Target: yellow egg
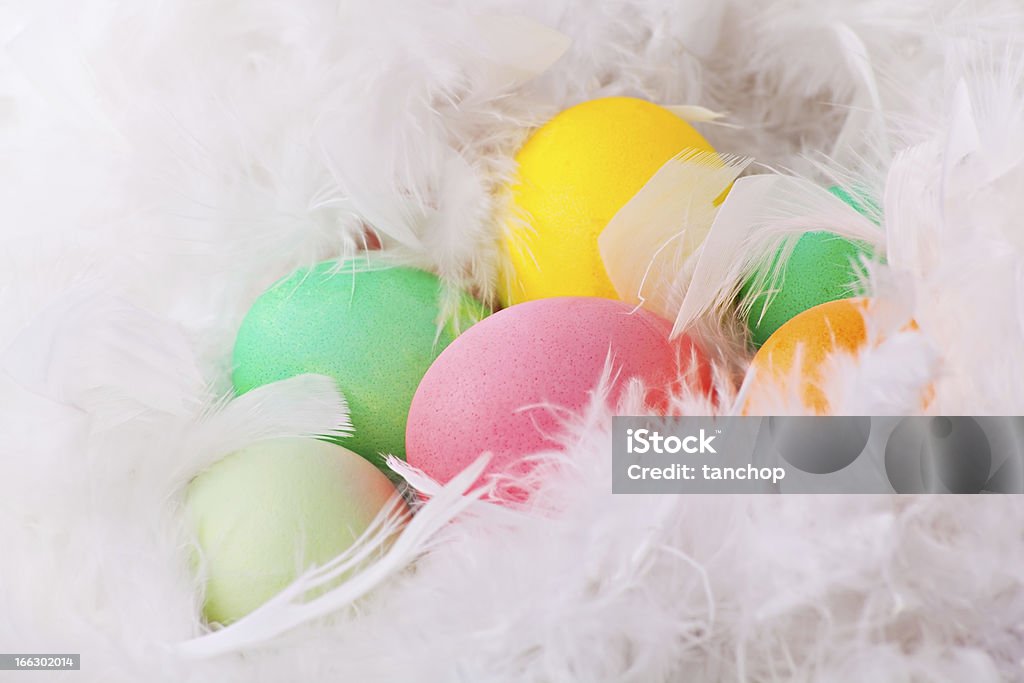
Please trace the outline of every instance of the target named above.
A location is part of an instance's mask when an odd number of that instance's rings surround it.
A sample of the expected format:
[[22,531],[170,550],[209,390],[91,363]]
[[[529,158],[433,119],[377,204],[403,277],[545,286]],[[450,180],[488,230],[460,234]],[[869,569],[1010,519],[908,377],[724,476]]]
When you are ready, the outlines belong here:
[[612,217],[670,159],[686,149],[714,151],[707,141],[687,123],[663,107],[636,98],[614,97],[585,102],[562,112],[532,134],[517,155],[518,175],[511,188],[512,208],[502,241],[503,273],[498,285],[504,306],[541,298],[567,296],[619,298],[604,269],[598,246],[598,236]]

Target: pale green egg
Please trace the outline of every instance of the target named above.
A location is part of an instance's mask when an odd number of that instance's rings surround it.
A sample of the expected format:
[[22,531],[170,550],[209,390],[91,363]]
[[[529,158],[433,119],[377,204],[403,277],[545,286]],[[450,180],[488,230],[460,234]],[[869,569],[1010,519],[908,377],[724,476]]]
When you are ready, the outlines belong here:
[[312,439],[291,438],[258,442],[228,456],[194,478],[187,491],[187,510],[198,540],[197,564],[206,578],[204,613],[209,621],[227,624],[246,615],[291,583],[305,568],[323,565],[351,546],[397,493],[389,479],[365,459],[333,443]]

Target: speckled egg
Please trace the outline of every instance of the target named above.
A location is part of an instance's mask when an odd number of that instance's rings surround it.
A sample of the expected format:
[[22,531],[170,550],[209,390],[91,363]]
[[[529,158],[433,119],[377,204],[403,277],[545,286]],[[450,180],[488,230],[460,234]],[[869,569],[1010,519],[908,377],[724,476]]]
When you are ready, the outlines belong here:
[[692,126],[671,111],[653,103],[631,97],[607,97],[584,102],[559,113],[530,136],[516,156],[517,174],[510,188],[511,204],[502,241],[503,273],[498,285],[504,306],[545,297],[572,296],[618,297],[602,261],[597,238],[611,219],[667,161],[685,150],[714,151],[712,147]]
[[[238,331],[233,358],[233,384],[240,394],[262,385],[305,373],[319,373],[335,378],[348,403],[354,434],[343,441],[344,446],[380,465],[382,452],[405,458],[405,421],[415,389],[435,357],[455,338],[455,325],[449,323],[438,332],[439,300],[442,285],[436,276],[416,269],[391,266],[371,257],[341,263],[327,262],[297,272],[275,284],[254,303]],[[487,314],[483,306],[469,296],[464,296],[458,325],[467,326]]]
[[[784,324],[798,314],[820,304],[863,294],[858,285],[861,255],[870,258],[872,251],[868,245],[846,239],[830,232],[816,231],[801,235],[786,259],[774,294],[769,302],[769,295],[759,283],[759,275],[750,277],[740,291],[740,299],[751,299],[747,322],[754,348],[759,347]],[[777,267],[780,253],[771,267]]]
[[209,621],[227,624],[246,615],[291,583],[300,572],[314,565],[321,566],[349,548],[397,493],[388,478],[364,459],[339,446],[319,440],[294,438],[260,441],[226,457],[196,477],[187,488],[186,510],[196,533],[199,550],[196,558],[206,579],[204,613]]
[[441,354],[424,377],[413,399],[407,430],[408,461],[439,481],[448,481],[485,451],[494,453],[490,472],[509,471],[522,456],[557,446],[550,436],[559,433],[559,421],[545,405],[577,410],[586,405],[611,352],[618,375],[610,392],[613,402],[629,377],[640,377],[649,388],[648,401],[656,405],[665,401],[665,391],[677,382],[681,365],[688,367],[697,353],[699,381],[705,390],[710,383],[708,368],[692,341],[684,335],[669,342],[670,322],[625,303],[599,298],[561,297],[531,301],[503,310],[468,330]]
[[[800,236],[783,265],[772,297],[766,290],[769,272],[779,267],[781,252],[776,254],[770,266],[750,276],[741,289],[739,298],[750,306],[747,316],[747,325],[754,348],[759,348],[781,326],[798,314],[820,304],[864,294],[859,285],[862,258],[874,259],[874,252],[870,245],[847,239],[828,231],[813,231]],[[828,190],[863,215],[875,216],[880,211],[873,200],[864,193],[853,194],[835,185]]]
[[791,391],[791,381],[799,382],[798,393],[809,412],[824,414],[829,412],[828,400],[821,386],[824,365],[829,356],[838,351],[854,353],[867,342],[867,334],[864,314],[871,300],[866,298],[852,298],[822,304],[796,315],[776,331],[759,350],[752,361],[751,370],[756,373],[748,394],[747,407],[772,406],[775,394]]

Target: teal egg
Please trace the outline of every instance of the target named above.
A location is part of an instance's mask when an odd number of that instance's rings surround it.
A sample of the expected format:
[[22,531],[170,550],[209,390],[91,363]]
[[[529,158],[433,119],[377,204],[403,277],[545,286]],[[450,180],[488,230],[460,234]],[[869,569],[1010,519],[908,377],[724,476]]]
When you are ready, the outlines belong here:
[[[742,286],[739,295],[741,301],[749,302],[750,308],[747,318],[747,324],[754,347],[758,348],[778,329],[795,316],[818,305],[863,294],[856,285],[862,257],[873,258],[874,253],[869,245],[847,239],[827,231],[814,231],[801,236],[782,265],[775,292],[770,301],[766,278],[772,269],[778,268],[781,252],[776,254],[770,267],[751,275]],[[867,207],[875,207],[871,201],[862,197],[855,199],[840,188],[834,187],[829,190],[859,212],[865,213]]]
[[398,493],[387,477],[364,459],[337,445],[313,439],[290,438],[259,442],[231,454],[201,473],[189,485],[186,498],[186,510],[198,543],[197,563],[205,579],[204,614],[209,621],[227,624],[246,615],[291,583],[301,572],[315,565],[321,567],[351,546]]
[[[301,270],[275,284],[253,304],[238,332],[233,355],[233,383],[238,394],[266,384],[305,373],[316,373],[334,377],[348,404],[354,434],[338,442],[381,467],[381,453],[405,457],[405,433],[408,410],[418,384],[435,358],[456,337],[455,323],[438,328],[442,284],[435,275],[416,269],[391,266],[372,257],[339,263],[332,261]],[[458,323],[464,328],[486,315],[486,309],[476,300],[463,293]]]

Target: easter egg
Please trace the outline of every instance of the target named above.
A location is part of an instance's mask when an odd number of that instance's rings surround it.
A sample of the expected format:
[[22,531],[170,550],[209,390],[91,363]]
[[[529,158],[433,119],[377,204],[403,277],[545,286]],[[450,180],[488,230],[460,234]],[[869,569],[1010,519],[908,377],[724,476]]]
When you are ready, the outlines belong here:
[[397,492],[386,476],[364,459],[335,444],[313,439],[292,438],[261,441],[227,456],[196,477],[187,490],[186,508],[196,534],[199,548],[199,564],[206,577],[204,613],[209,621],[225,624],[245,616],[293,581],[300,573],[314,565],[322,566],[352,545]]
[[[869,245],[844,238],[836,234],[824,231],[813,231],[801,236],[781,266],[782,252],[776,253],[771,265],[750,276],[741,288],[739,296],[749,308],[747,323],[753,346],[758,349],[781,326],[798,314],[820,304],[863,294],[858,287],[862,258],[872,258],[874,252]],[[860,211],[861,207],[849,194],[839,188],[829,190]],[[778,268],[778,279],[773,283],[768,279],[769,274]],[[769,284],[775,284],[770,293],[767,289]]]
[[511,189],[512,208],[503,238],[504,271],[499,286],[502,302],[506,305],[547,297],[572,296],[618,297],[605,269],[598,248],[598,236],[617,211],[670,159],[686,149],[714,150],[690,125],[666,109],[640,99],[612,97],[585,102],[560,113],[532,134],[516,156],[518,172]]
[[[380,465],[380,452],[404,458],[405,423],[412,397],[424,373],[440,352],[454,339],[456,331],[451,323],[438,330],[440,282],[433,274],[411,268],[393,267],[373,259],[362,258],[343,263],[324,262],[311,269],[303,269],[277,283],[257,299],[243,321],[234,347],[232,380],[239,394],[255,387],[305,373],[325,374],[335,379],[348,404],[354,433],[342,442],[348,448]],[[460,317],[465,326],[486,314],[481,304],[464,295]]]
[[522,456],[558,446],[550,437],[558,433],[560,423],[554,411],[577,411],[587,405],[611,352],[616,377],[609,395],[614,403],[628,378],[639,377],[648,389],[647,402],[663,408],[667,391],[678,387],[680,372],[692,369],[692,380],[704,390],[710,385],[709,370],[696,346],[685,334],[670,342],[671,323],[653,314],[618,301],[599,298],[561,297],[523,303],[498,312],[467,331],[442,353],[424,377],[413,399],[407,430],[408,461],[439,481],[448,481],[485,451],[493,453],[489,472],[511,472]]
[[[753,296],[747,319],[748,328],[755,348],[765,343],[770,336],[784,324],[798,314],[822,303],[851,297],[860,293],[857,286],[861,255],[870,256],[869,247],[828,232],[816,231],[806,233],[799,238],[786,260],[771,296],[761,287],[756,287],[757,276],[748,279],[740,293],[740,298],[747,299],[756,291],[763,290]],[[781,254],[777,254],[775,260],[776,265]]]
[[797,390],[804,404],[810,411],[821,414],[828,414],[828,401],[821,387],[824,363],[836,351],[854,353],[867,342],[867,331],[864,315],[870,299],[864,298],[852,298],[821,304],[798,314],[779,328],[761,347],[752,361],[751,369],[755,374],[746,405],[770,404],[773,392],[788,391],[792,381],[798,382]]

